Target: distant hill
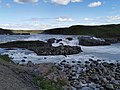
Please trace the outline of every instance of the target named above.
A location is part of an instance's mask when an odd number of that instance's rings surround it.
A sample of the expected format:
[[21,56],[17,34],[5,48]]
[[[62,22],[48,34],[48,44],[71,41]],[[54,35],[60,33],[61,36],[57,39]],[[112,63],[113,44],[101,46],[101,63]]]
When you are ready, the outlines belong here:
[[43,32],[46,34],[56,34],[71,35],[93,35],[99,37],[120,37],[120,24],[110,24],[112,25],[107,25],[93,26],[87,26],[79,25],[73,26],[66,28],[58,28],[46,30]]
[[43,32],[43,30],[12,30],[4,29],[0,28],[0,34],[3,35],[25,35],[34,34],[38,34]]

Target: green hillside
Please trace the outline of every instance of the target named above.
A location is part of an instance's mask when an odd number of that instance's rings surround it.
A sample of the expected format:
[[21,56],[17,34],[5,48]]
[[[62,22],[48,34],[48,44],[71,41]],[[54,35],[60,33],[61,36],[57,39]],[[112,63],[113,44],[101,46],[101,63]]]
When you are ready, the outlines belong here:
[[120,37],[120,24],[114,25],[113,23],[112,25],[108,25],[94,26],[85,26],[79,25],[73,26],[66,28],[57,28],[44,31],[45,34],[56,34],[71,35],[93,35],[99,37]]

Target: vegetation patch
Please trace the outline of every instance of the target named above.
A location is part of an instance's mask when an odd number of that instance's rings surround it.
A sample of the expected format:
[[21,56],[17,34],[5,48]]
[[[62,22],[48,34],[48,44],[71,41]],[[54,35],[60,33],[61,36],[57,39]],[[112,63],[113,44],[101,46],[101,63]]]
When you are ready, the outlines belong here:
[[0,60],[3,60],[7,62],[13,62],[10,57],[6,54],[4,55],[0,55]]
[[63,90],[62,86],[63,85],[59,83],[52,80],[51,80],[44,78],[40,77],[36,77],[33,79],[33,83],[39,87],[39,90]]
[[57,80],[59,85],[64,86],[67,84],[65,80],[61,79],[59,79]]

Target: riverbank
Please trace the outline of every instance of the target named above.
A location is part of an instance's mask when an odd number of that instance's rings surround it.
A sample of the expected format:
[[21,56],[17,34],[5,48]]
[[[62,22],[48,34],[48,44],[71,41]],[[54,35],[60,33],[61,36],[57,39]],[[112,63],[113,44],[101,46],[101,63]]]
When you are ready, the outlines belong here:
[[74,59],[71,63],[68,61],[64,60],[57,64],[55,63],[47,63],[35,64],[30,61],[27,64],[19,65],[9,62],[7,62],[5,61],[0,59],[0,76],[1,74],[0,80],[1,78],[0,85],[0,89],[3,90],[15,90],[17,87],[17,90],[42,90],[40,89],[49,90],[86,90],[90,89],[97,90],[119,90],[120,88],[120,62],[111,63],[103,60],[97,60],[89,59],[89,61],[81,62],[80,60],[78,61],[74,61]]

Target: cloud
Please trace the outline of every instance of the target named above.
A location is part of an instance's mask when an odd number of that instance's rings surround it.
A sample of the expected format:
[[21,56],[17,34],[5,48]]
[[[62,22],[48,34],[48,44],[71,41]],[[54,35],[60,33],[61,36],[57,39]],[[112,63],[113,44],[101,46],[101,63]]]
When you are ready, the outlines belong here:
[[102,5],[102,2],[98,1],[97,2],[93,2],[88,5],[88,7],[97,7]]
[[90,22],[99,21],[103,18],[100,17],[90,18],[85,17],[87,18],[80,19],[86,22]]
[[36,3],[40,0],[14,0],[14,2],[21,4],[30,3]]
[[[72,2],[72,3],[81,2],[84,0],[42,0],[46,3],[49,2],[49,1],[56,4],[62,5],[66,5]],[[15,2],[19,4],[32,3],[36,3],[40,1],[38,0],[12,0]],[[0,1],[1,1],[2,0],[0,0]]]
[[43,21],[51,19],[52,18],[27,18],[29,19],[24,19],[24,21],[33,21],[31,22],[39,21]]
[[71,2],[75,2],[73,3],[77,2],[81,2],[83,0],[51,0],[52,2],[58,4],[62,5],[66,5],[70,3]]
[[49,29],[54,26],[50,25],[51,24],[31,24],[25,23],[23,24],[0,24],[0,28],[9,29],[23,30],[42,30]]
[[86,18],[82,19],[85,21],[94,21],[94,18]]
[[107,18],[111,21],[113,21],[120,20],[120,15],[115,15],[117,16],[108,16]]
[[71,18],[65,17],[60,17],[56,19],[56,21],[63,22],[70,22],[75,21]]

